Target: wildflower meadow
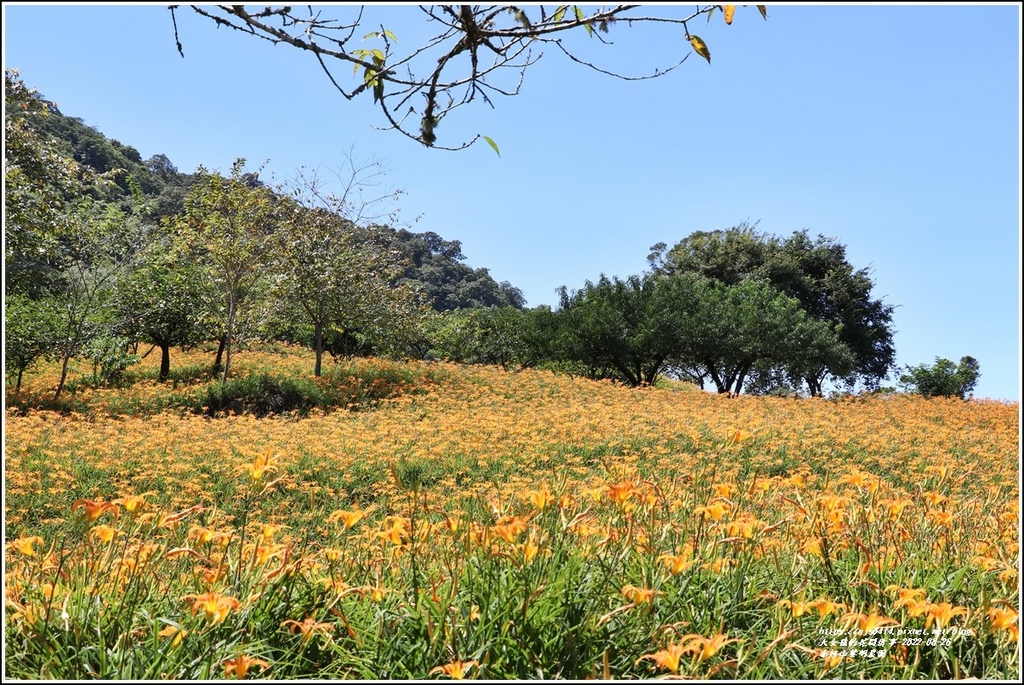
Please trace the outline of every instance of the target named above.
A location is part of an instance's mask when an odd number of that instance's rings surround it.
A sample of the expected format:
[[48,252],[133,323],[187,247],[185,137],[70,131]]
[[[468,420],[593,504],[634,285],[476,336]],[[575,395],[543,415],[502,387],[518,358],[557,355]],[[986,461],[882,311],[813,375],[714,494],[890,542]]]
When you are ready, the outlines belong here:
[[714,395],[680,383],[636,389],[542,371],[372,359],[343,360],[313,380],[311,352],[280,346],[239,351],[232,374],[300,379],[350,399],[333,409],[263,413],[188,409],[212,396],[208,351],[176,352],[173,379],[159,384],[157,354],[128,370],[117,387],[91,386],[81,368],[59,407],[47,402],[60,369],[44,365],[6,398],[4,470],[5,562],[4,672],[16,679],[647,679],[1019,679],[1019,406],[1015,403],[884,395],[804,399]]

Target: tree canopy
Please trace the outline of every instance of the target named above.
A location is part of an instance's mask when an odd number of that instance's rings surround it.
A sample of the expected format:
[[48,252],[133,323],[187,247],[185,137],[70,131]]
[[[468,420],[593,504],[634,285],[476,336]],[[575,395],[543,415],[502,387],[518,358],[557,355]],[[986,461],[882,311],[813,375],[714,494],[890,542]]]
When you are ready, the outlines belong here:
[[[671,72],[694,53],[711,62],[709,44],[690,28],[703,16],[709,21],[719,11],[725,24],[732,24],[736,5],[658,6],[623,5],[586,9],[579,5],[507,5],[475,6],[435,5],[418,7],[432,35],[421,41],[402,36],[374,18],[367,7],[281,6],[250,8],[240,5],[189,5],[193,11],[217,24],[272,43],[311,53],[330,82],[348,101],[358,97],[372,98],[387,123],[387,127],[429,147],[460,150],[483,138],[498,152],[497,143],[480,133],[455,146],[439,146],[437,130],[449,112],[477,102],[493,107],[493,97],[518,95],[528,69],[541,59],[544,48],[552,48],[572,61],[610,76],[627,80],[657,78]],[[592,46],[610,43],[604,36],[619,30],[651,30],[654,40],[676,42],[680,47],[677,61],[653,68],[640,64],[641,74],[632,76],[602,67],[567,37],[585,32]],[[176,20],[177,5],[169,5],[179,54],[186,56]],[[756,5],[762,17],[767,19],[766,5]],[[354,81],[345,80],[346,70],[353,69]]]
[[798,301],[807,314],[836,328],[840,339],[853,356],[853,367],[847,366],[845,358],[835,358],[814,368],[805,364],[788,370],[792,383],[806,382],[812,395],[821,395],[823,382],[829,378],[851,387],[859,382],[871,389],[876,388],[895,366],[894,332],[892,319],[894,307],[873,296],[874,283],[867,268],[855,269],[846,258],[846,247],[835,239],[820,235],[812,239],[804,229],[784,239],[757,231],[756,227],[744,223],[726,230],[694,232],[670,249],[663,243],[653,246],[648,259],[654,272],[669,274],[691,273],[735,286],[747,279],[762,281]]
[[963,400],[974,388],[980,375],[980,365],[976,359],[970,356],[963,356],[958,364],[944,358],[936,357],[934,365],[923,364],[906,367],[907,372],[900,377],[901,384],[909,390],[927,397],[958,397]]

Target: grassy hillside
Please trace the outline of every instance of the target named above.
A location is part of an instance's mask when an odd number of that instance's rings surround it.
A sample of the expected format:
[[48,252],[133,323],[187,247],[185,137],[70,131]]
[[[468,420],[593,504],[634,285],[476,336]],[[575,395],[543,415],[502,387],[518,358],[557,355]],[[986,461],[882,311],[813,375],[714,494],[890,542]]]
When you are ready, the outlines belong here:
[[1019,472],[1018,405],[894,396],[833,401],[709,395],[686,386],[637,390],[549,373],[359,359],[313,381],[309,353],[283,348],[239,353],[235,373],[305,382],[342,405],[264,417],[204,413],[209,353],[177,353],[178,381],[160,386],[150,358],[117,389],[91,389],[81,380],[61,412],[34,409],[57,380],[50,368],[28,379],[21,397],[9,396],[5,431],[6,672],[13,677],[357,678],[638,678],[666,674],[703,678],[1016,678],[1018,667]]

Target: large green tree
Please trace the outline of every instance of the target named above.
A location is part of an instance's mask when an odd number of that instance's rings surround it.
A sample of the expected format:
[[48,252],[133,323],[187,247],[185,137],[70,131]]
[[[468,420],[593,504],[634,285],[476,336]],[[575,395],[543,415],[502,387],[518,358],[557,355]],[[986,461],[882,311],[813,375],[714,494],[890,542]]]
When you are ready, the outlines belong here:
[[686,355],[695,323],[693,317],[697,304],[695,298],[697,294],[690,279],[672,279],[658,275],[647,274],[643,276],[631,276],[623,280],[602,275],[596,283],[588,281],[582,289],[570,293],[565,288],[561,289],[560,313],[562,330],[561,338],[565,356],[582,363],[596,376],[615,376],[632,386],[652,384],[671,362]]
[[158,380],[166,381],[170,373],[170,352],[172,347],[196,344],[214,336],[217,293],[206,278],[201,265],[190,261],[166,239],[154,239],[148,246],[139,264],[121,279],[113,296],[113,302],[118,332],[134,340],[146,341],[159,348],[162,353]]
[[668,280],[693,282],[695,290],[691,300],[696,304],[690,316],[691,328],[684,333],[687,339],[680,347],[681,353],[672,359],[678,368],[694,370],[696,379],[710,378],[719,393],[739,394],[752,371],[761,368],[781,368],[797,372],[827,363],[844,372],[852,366],[852,359],[833,327],[808,315],[799,301],[756,279],[746,279],[735,286],[708,279],[693,279],[686,275],[676,275]]
[[220,294],[224,360],[220,370],[222,383],[228,379],[233,348],[242,322],[252,324],[259,314],[257,293],[266,285],[274,255],[274,234],[280,222],[281,200],[251,172],[245,171],[245,159],[235,161],[230,177],[224,177],[200,167],[197,180],[186,194],[184,212],[172,222],[182,244],[191,257],[206,265],[208,278]]
[[734,286],[750,278],[768,283],[780,292],[795,298],[810,316],[833,327],[854,358],[852,367],[846,364],[846,357],[823,357],[817,366],[806,364],[785,368],[794,382],[806,382],[811,395],[822,395],[824,382],[829,379],[851,387],[859,382],[869,389],[878,387],[895,365],[893,315],[894,307],[873,296],[874,283],[867,268],[855,269],[846,258],[846,247],[835,239],[819,235],[813,239],[804,231],[798,231],[784,239],[757,231],[755,226],[742,224],[725,230],[695,232],[670,249],[663,243],[654,246],[648,259],[654,272],[668,274],[692,273]]

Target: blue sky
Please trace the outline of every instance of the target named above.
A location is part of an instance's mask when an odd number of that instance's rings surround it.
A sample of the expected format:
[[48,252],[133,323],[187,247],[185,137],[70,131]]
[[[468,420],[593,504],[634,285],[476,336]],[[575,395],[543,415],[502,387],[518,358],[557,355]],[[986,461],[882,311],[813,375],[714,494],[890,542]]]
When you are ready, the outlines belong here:
[[[289,179],[298,167],[338,170],[350,151],[357,160],[378,159],[389,168],[388,182],[405,191],[399,210],[412,229],[460,240],[468,263],[522,289],[530,306],[557,303],[557,287],[577,288],[603,274],[623,277],[644,271],[651,244],[674,244],[691,233],[758,221],[759,230],[782,236],[804,229],[840,240],[855,268],[870,267],[877,297],[895,306],[896,347],[900,365],[973,355],[982,365],[975,396],[1020,401],[1021,13],[1020,5],[769,5],[767,23],[752,6],[738,8],[732,25],[701,20],[692,27],[712,50],[711,65],[695,55],[671,74],[651,81],[622,82],[591,72],[550,51],[528,71],[520,95],[453,114],[438,129],[439,143],[455,144],[480,132],[499,143],[500,157],[483,142],[459,153],[427,149],[383,126],[369,99],[347,101],[333,89],[310,55],[226,31],[182,8],[177,22],[186,57],[179,57],[166,5],[24,5],[4,3],[4,66],[18,68],[24,81],[91,126],[148,156],[165,153],[182,172],[201,165],[227,172],[235,158],[246,157],[252,169],[268,159],[262,178]],[[680,33],[613,26],[606,49],[580,35],[579,45],[604,67],[639,74],[672,64],[690,50]],[[376,8],[374,18],[410,46],[427,26],[414,5]],[[341,15],[352,8],[323,8]]]

